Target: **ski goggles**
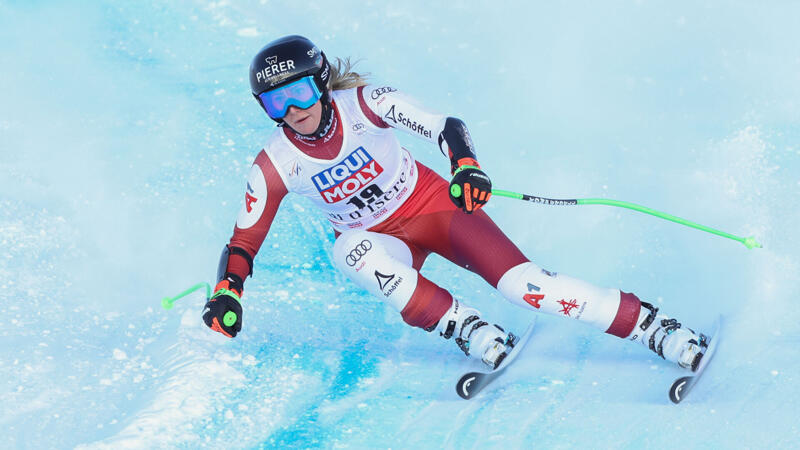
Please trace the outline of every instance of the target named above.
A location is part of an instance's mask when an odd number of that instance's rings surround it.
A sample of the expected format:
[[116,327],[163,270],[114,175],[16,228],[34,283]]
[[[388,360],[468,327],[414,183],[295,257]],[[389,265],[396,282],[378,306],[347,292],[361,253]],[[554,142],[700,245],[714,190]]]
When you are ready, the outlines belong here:
[[264,92],[258,95],[259,100],[270,117],[274,119],[282,119],[287,113],[289,106],[296,106],[302,109],[306,109],[312,106],[321,98],[322,94],[314,81],[313,76],[306,76],[286,85],[276,89]]

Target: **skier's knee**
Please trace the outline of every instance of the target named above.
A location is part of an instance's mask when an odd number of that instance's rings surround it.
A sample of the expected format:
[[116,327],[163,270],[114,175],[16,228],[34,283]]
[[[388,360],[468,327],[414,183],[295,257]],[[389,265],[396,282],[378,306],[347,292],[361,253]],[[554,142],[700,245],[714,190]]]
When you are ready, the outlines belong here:
[[345,272],[347,267],[355,267],[369,251],[373,249],[375,245],[370,237],[371,233],[364,231],[345,231],[335,241],[333,249],[333,257],[335,265]]
[[[626,298],[623,303],[619,289],[602,288],[582,280],[561,274],[552,273],[542,269],[530,261],[514,267],[504,274],[498,284],[498,289],[506,299],[520,306],[537,311],[578,320],[604,330],[613,331],[615,335],[621,333],[617,329],[626,328],[636,317],[638,304]],[[615,323],[619,314],[623,323]]]
[[418,273],[411,265],[411,253],[408,247],[399,239],[386,235],[363,231],[348,231],[339,236],[334,246],[334,264],[354,282],[374,295],[382,299],[399,311],[404,309],[416,288]]
[[505,298],[511,302],[524,307],[531,307],[537,309],[542,308],[540,303],[546,293],[544,284],[548,285],[552,284],[547,278],[554,279],[557,275],[544,270],[532,262],[525,262],[512,268],[502,275],[497,285],[497,289]]
[[358,267],[358,262],[369,253],[375,253],[382,252],[409,266],[412,266],[412,253],[406,244],[398,238],[388,235],[360,230],[344,231],[336,240],[333,250],[334,262],[341,270],[345,271],[349,268]]

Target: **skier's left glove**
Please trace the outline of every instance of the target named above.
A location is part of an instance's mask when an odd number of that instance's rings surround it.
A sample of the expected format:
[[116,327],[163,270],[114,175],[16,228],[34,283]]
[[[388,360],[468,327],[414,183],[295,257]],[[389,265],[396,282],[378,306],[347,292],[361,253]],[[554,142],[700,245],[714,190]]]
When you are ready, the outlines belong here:
[[202,317],[206,325],[212,329],[230,338],[235,337],[242,327],[242,309],[240,301],[241,291],[232,287],[229,280],[222,280],[216,286],[214,295],[206,303]]
[[473,159],[468,158],[464,158],[458,161],[459,164],[453,173],[453,177],[450,183],[449,192],[450,198],[456,206],[462,209],[465,213],[469,214],[481,208],[488,201],[491,196],[492,188],[491,180],[481,169],[477,162]]

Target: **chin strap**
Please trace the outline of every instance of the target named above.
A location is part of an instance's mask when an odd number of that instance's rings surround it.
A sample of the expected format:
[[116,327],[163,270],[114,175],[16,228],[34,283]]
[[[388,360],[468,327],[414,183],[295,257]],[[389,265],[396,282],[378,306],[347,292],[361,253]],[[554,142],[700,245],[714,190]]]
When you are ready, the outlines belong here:
[[330,100],[329,93],[326,92],[322,100],[322,113],[321,115],[320,124],[317,129],[313,134],[314,137],[321,138],[325,136],[330,130],[333,124],[334,120],[333,108]]

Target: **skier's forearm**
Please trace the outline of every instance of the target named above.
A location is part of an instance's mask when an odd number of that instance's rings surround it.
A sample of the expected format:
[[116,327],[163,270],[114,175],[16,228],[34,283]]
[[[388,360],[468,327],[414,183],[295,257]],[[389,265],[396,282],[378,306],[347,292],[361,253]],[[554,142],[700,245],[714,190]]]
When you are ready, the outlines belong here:
[[277,204],[272,208],[268,208],[255,226],[251,228],[243,229],[236,226],[232,237],[221,256],[218,268],[218,282],[224,279],[228,279],[235,282],[242,288],[245,279],[253,274],[253,261],[268,234],[277,209]]
[[242,293],[244,281],[248,275],[252,275],[253,267],[253,256],[244,249],[240,247],[228,244],[224,248],[220,258],[217,273],[217,283],[227,279],[233,287]]
[[463,121],[455,117],[450,117],[434,113],[419,105],[417,101],[391,87],[364,86],[359,92],[362,109],[374,124],[381,127],[390,127],[402,130],[410,134],[438,144],[442,153],[451,160],[451,173],[460,165],[476,165],[476,155],[472,141],[466,126]]
[[444,128],[439,135],[438,143],[442,153],[449,157],[451,164],[451,174],[461,165],[478,166],[474,147],[470,135],[464,122],[457,118],[453,117],[448,117],[445,122]]
[[237,219],[233,234],[220,259],[218,267],[217,282],[227,279],[241,288],[245,279],[253,273],[253,261],[267,235],[281,203],[288,191],[286,187],[266,153],[262,151],[256,158],[248,176],[247,187],[244,197],[244,203]]

